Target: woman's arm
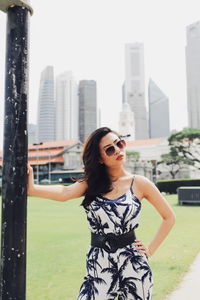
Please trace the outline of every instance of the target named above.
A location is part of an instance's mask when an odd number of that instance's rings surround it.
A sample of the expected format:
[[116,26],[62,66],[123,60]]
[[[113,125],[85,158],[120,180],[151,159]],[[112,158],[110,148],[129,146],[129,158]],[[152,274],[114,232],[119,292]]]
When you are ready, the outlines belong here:
[[[145,252],[149,256],[153,254],[167,236],[173,226],[175,222],[175,214],[174,212],[166,200],[162,195],[156,186],[149,180],[145,177],[141,176],[140,175],[137,181],[139,184],[139,189],[144,192],[143,193],[143,197],[145,197],[155,208],[161,216],[163,220],[157,232],[150,243],[149,244]],[[143,249],[142,247],[138,247],[138,249]]]
[[48,185],[50,186],[35,185],[34,182],[33,170],[31,166],[29,164],[28,166],[28,195],[33,196],[44,198],[46,198],[57,201],[61,201],[61,202],[80,197],[84,195],[87,188],[87,185],[85,181],[79,182],[77,182],[68,186],[58,185]]

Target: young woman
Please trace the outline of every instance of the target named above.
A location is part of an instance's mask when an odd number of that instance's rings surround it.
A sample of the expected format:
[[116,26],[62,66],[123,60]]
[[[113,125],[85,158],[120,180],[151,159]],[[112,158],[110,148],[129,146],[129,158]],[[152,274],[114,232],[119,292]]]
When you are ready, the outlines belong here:
[[[121,300],[147,300],[151,299],[153,283],[151,270],[148,263],[148,259],[156,250],[168,234],[175,222],[175,215],[168,203],[153,183],[143,176],[131,174],[125,170],[124,164],[126,155],[125,150],[125,141],[121,139],[117,133],[106,127],[102,127],[93,132],[87,140],[85,144],[83,155],[83,160],[85,173],[84,178],[69,186],[48,186],[34,185],[32,167],[28,167],[29,178],[28,183],[28,191],[29,195],[47,198],[59,201],[65,201],[84,196],[82,204],[86,212],[91,232],[91,245],[87,254],[87,260],[86,262],[87,272],[80,290],[77,300],[112,300],[116,299]],[[136,239],[135,230],[139,224],[139,219],[141,208],[141,202],[143,198],[147,199],[155,208],[162,218],[162,222],[155,235],[149,244],[145,246],[141,240]]]

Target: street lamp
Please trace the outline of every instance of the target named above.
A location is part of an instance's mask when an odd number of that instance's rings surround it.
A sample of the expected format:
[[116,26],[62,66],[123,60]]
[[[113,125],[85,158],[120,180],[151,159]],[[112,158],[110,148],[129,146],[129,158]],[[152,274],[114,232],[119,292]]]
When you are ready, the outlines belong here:
[[151,161],[153,168],[153,181],[156,185],[157,179],[157,160],[151,160]]
[[48,150],[49,163],[48,166],[49,164],[48,169],[48,178],[50,184],[51,182],[51,161],[50,160],[51,156],[51,152]]
[[126,138],[131,136],[131,134],[126,134],[128,135],[120,135],[120,138]]
[[[36,148],[37,152],[37,157],[36,155],[37,161],[37,165],[36,168],[37,166],[36,172],[37,184],[39,184],[39,164],[38,153],[39,147]],[[41,145],[44,143],[42,142],[38,143],[33,143],[33,145]]]

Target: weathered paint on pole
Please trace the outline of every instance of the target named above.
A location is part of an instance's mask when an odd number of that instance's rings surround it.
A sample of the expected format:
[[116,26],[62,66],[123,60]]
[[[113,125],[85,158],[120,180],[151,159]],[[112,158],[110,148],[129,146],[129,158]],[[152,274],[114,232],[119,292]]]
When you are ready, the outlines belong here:
[[21,6],[8,7],[7,14],[7,34],[6,57],[5,103],[4,130],[3,162],[2,181],[2,220],[1,251],[1,265],[0,274],[1,278],[0,287],[0,300],[25,300],[26,286],[26,228],[27,206],[27,112],[28,90],[28,39],[29,17],[29,10]]

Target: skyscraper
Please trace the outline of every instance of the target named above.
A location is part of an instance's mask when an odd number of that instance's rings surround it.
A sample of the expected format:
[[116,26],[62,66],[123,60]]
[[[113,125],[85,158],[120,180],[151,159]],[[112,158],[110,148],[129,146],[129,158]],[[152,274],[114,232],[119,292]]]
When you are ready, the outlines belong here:
[[79,137],[82,142],[84,142],[89,135],[96,129],[97,129],[97,107],[96,86],[96,82],[93,80],[81,80],[79,84]]
[[122,86],[122,105],[127,101],[125,91],[125,81]]
[[150,79],[149,82],[148,92],[149,104],[149,137],[151,138],[155,138],[166,137],[170,135],[169,116],[169,101],[168,99],[158,86],[154,83],[154,81]]
[[187,94],[188,116],[188,124],[190,128],[200,128],[200,22],[196,22],[186,27],[187,34],[186,57],[186,64],[187,84]]
[[42,72],[41,74],[39,90],[38,112],[38,118],[37,122],[38,126],[37,137],[38,142],[40,142],[51,141],[55,139],[55,112],[54,91],[54,74],[53,67],[51,66],[47,66]]
[[56,140],[63,140],[74,139],[78,138],[78,89],[77,84],[73,76],[71,71],[67,71],[57,76],[56,81],[56,136]]
[[134,113],[135,125],[135,139],[144,139],[148,138],[148,132],[147,115],[145,101],[145,89],[144,66],[144,49],[143,44],[139,43],[134,43],[132,44],[126,44],[125,49],[125,102],[128,102],[131,108]]

